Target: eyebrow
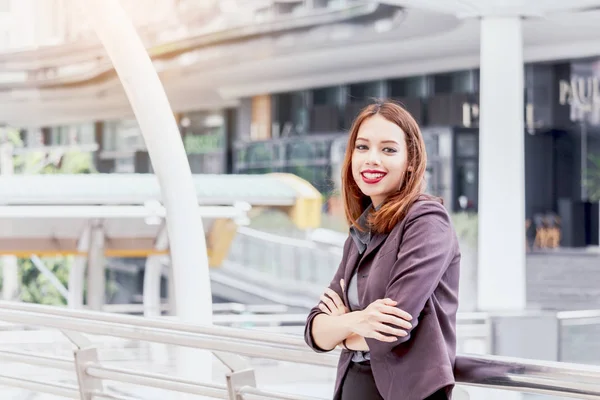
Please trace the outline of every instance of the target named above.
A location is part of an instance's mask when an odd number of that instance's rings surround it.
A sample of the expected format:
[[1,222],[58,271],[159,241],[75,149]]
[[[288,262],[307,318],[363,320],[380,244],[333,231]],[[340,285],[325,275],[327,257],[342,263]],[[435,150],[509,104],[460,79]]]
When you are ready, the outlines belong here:
[[[385,140],[380,143],[387,143],[396,144],[400,144],[397,141],[393,140]],[[361,140],[368,142],[369,142],[369,140],[365,138],[361,137],[357,137],[356,141]]]

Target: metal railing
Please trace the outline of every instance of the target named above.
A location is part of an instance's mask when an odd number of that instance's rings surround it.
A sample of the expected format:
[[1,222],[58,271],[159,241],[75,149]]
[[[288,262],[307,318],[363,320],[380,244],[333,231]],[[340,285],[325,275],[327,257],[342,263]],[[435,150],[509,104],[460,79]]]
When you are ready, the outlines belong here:
[[576,362],[588,364],[596,364],[600,363],[600,310],[582,310],[578,311],[564,311],[555,313],[558,321],[558,338],[559,344],[557,357],[558,361]]
[[[256,387],[253,369],[245,357],[252,357],[329,367],[337,366],[338,352],[318,354],[307,348],[302,338],[265,332],[214,326],[200,326],[181,323],[171,320],[151,319],[19,303],[0,302],[0,321],[59,329],[77,346],[73,358],[49,356],[15,351],[0,350],[0,359],[55,369],[76,371],[78,386],[42,381],[5,374],[0,374],[0,384],[72,398],[128,399],[120,394],[112,393],[106,389],[104,382],[120,382],[223,399],[268,399],[307,400],[306,396],[280,393]],[[489,356],[457,356],[455,375],[459,384],[532,393],[549,394],[582,399],[600,399],[600,367]],[[97,350],[83,334],[100,335],[209,350],[229,368],[226,384],[204,383],[165,374],[108,366],[98,361]]]
[[334,246],[324,246],[312,241],[290,238],[260,231],[245,227],[240,227],[229,252],[228,260],[256,271],[268,274],[275,278],[283,280],[290,280],[296,283],[306,283],[322,285],[328,285],[338,266],[342,256],[342,249]]
[[[288,311],[288,307],[280,304],[259,304],[249,305],[238,303],[214,303],[212,308],[213,312],[219,314],[223,313],[246,314],[273,314],[284,313]],[[143,314],[145,305],[133,303],[131,304],[106,304],[102,307],[102,311],[110,313],[127,314]],[[160,306],[160,310],[166,312],[171,310],[169,303],[162,303]]]

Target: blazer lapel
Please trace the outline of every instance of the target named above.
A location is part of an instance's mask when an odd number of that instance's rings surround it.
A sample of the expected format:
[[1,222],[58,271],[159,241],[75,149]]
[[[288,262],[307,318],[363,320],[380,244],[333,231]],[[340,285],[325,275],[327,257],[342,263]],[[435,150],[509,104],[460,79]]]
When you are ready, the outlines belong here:
[[349,308],[349,301],[347,293],[350,280],[354,272],[357,265],[357,261],[359,256],[358,250],[355,244],[353,242],[350,248],[350,252],[347,259],[344,274],[344,281],[345,287],[343,291],[344,303]]
[[364,255],[361,261],[365,259],[371,253],[375,250],[385,241],[388,236],[388,234],[374,234],[371,239],[368,245]]
[[[361,257],[356,246],[353,242],[350,248],[350,252],[346,262],[346,267],[344,273],[344,282],[346,287],[343,294],[344,298],[344,302],[347,307],[349,307],[349,302],[347,293],[347,289],[350,282],[350,279],[355,271],[359,268],[361,263],[365,260],[367,256],[379,247],[385,240],[388,236],[388,234],[374,234],[371,239],[363,255]],[[360,262],[357,262],[360,255]],[[363,294],[359,293],[359,297]]]

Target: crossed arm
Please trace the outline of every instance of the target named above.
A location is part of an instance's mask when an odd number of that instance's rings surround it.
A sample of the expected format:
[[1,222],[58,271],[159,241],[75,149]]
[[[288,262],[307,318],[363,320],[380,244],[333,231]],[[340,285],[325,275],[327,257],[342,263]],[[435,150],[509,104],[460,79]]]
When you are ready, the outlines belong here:
[[[390,299],[377,300],[361,311],[349,312],[336,292],[328,288],[321,297],[321,302],[318,307],[323,312],[314,318],[312,326],[312,337],[319,348],[326,350],[331,350],[336,347],[346,348],[350,350],[365,351],[370,350],[364,337],[368,337],[385,342],[394,342],[399,337],[403,337],[408,334],[406,330],[412,328],[409,321],[413,318],[407,313],[395,307],[396,302]],[[343,290],[344,286],[343,280],[339,283]]]
[[448,215],[442,205],[430,203],[420,206],[418,210],[408,217],[396,262],[391,267],[390,281],[386,289],[385,299],[377,300],[361,311],[348,312],[340,298],[340,293],[344,293],[344,282],[340,279],[343,275],[344,260],[329,287],[321,298],[321,303],[309,315],[305,337],[309,345],[317,351],[328,351],[340,345],[346,338],[346,346],[353,350],[368,350],[375,354],[385,354],[397,345],[408,340],[411,332],[418,323],[418,318],[413,319],[411,315],[418,317],[439,283],[456,253],[456,238]]

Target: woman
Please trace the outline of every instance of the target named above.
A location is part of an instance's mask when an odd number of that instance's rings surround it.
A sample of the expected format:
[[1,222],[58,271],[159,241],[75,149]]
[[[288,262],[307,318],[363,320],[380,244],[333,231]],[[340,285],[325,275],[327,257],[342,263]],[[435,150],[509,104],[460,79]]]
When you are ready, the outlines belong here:
[[454,381],[453,370],[455,358],[455,323],[457,311],[460,255],[457,239],[448,215],[441,201],[423,194],[426,159],[425,147],[418,125],[409,113],[400,106],[389,101],[367,106],[356,119],[351,130],[342,170],[343,197],[347,219],[351,227],[339,268],[317,306],[312,309],[307,319],[305,339],[309,346],[319,353],[342,347],[334,396],[335,400],[397,400],[450,399]]

